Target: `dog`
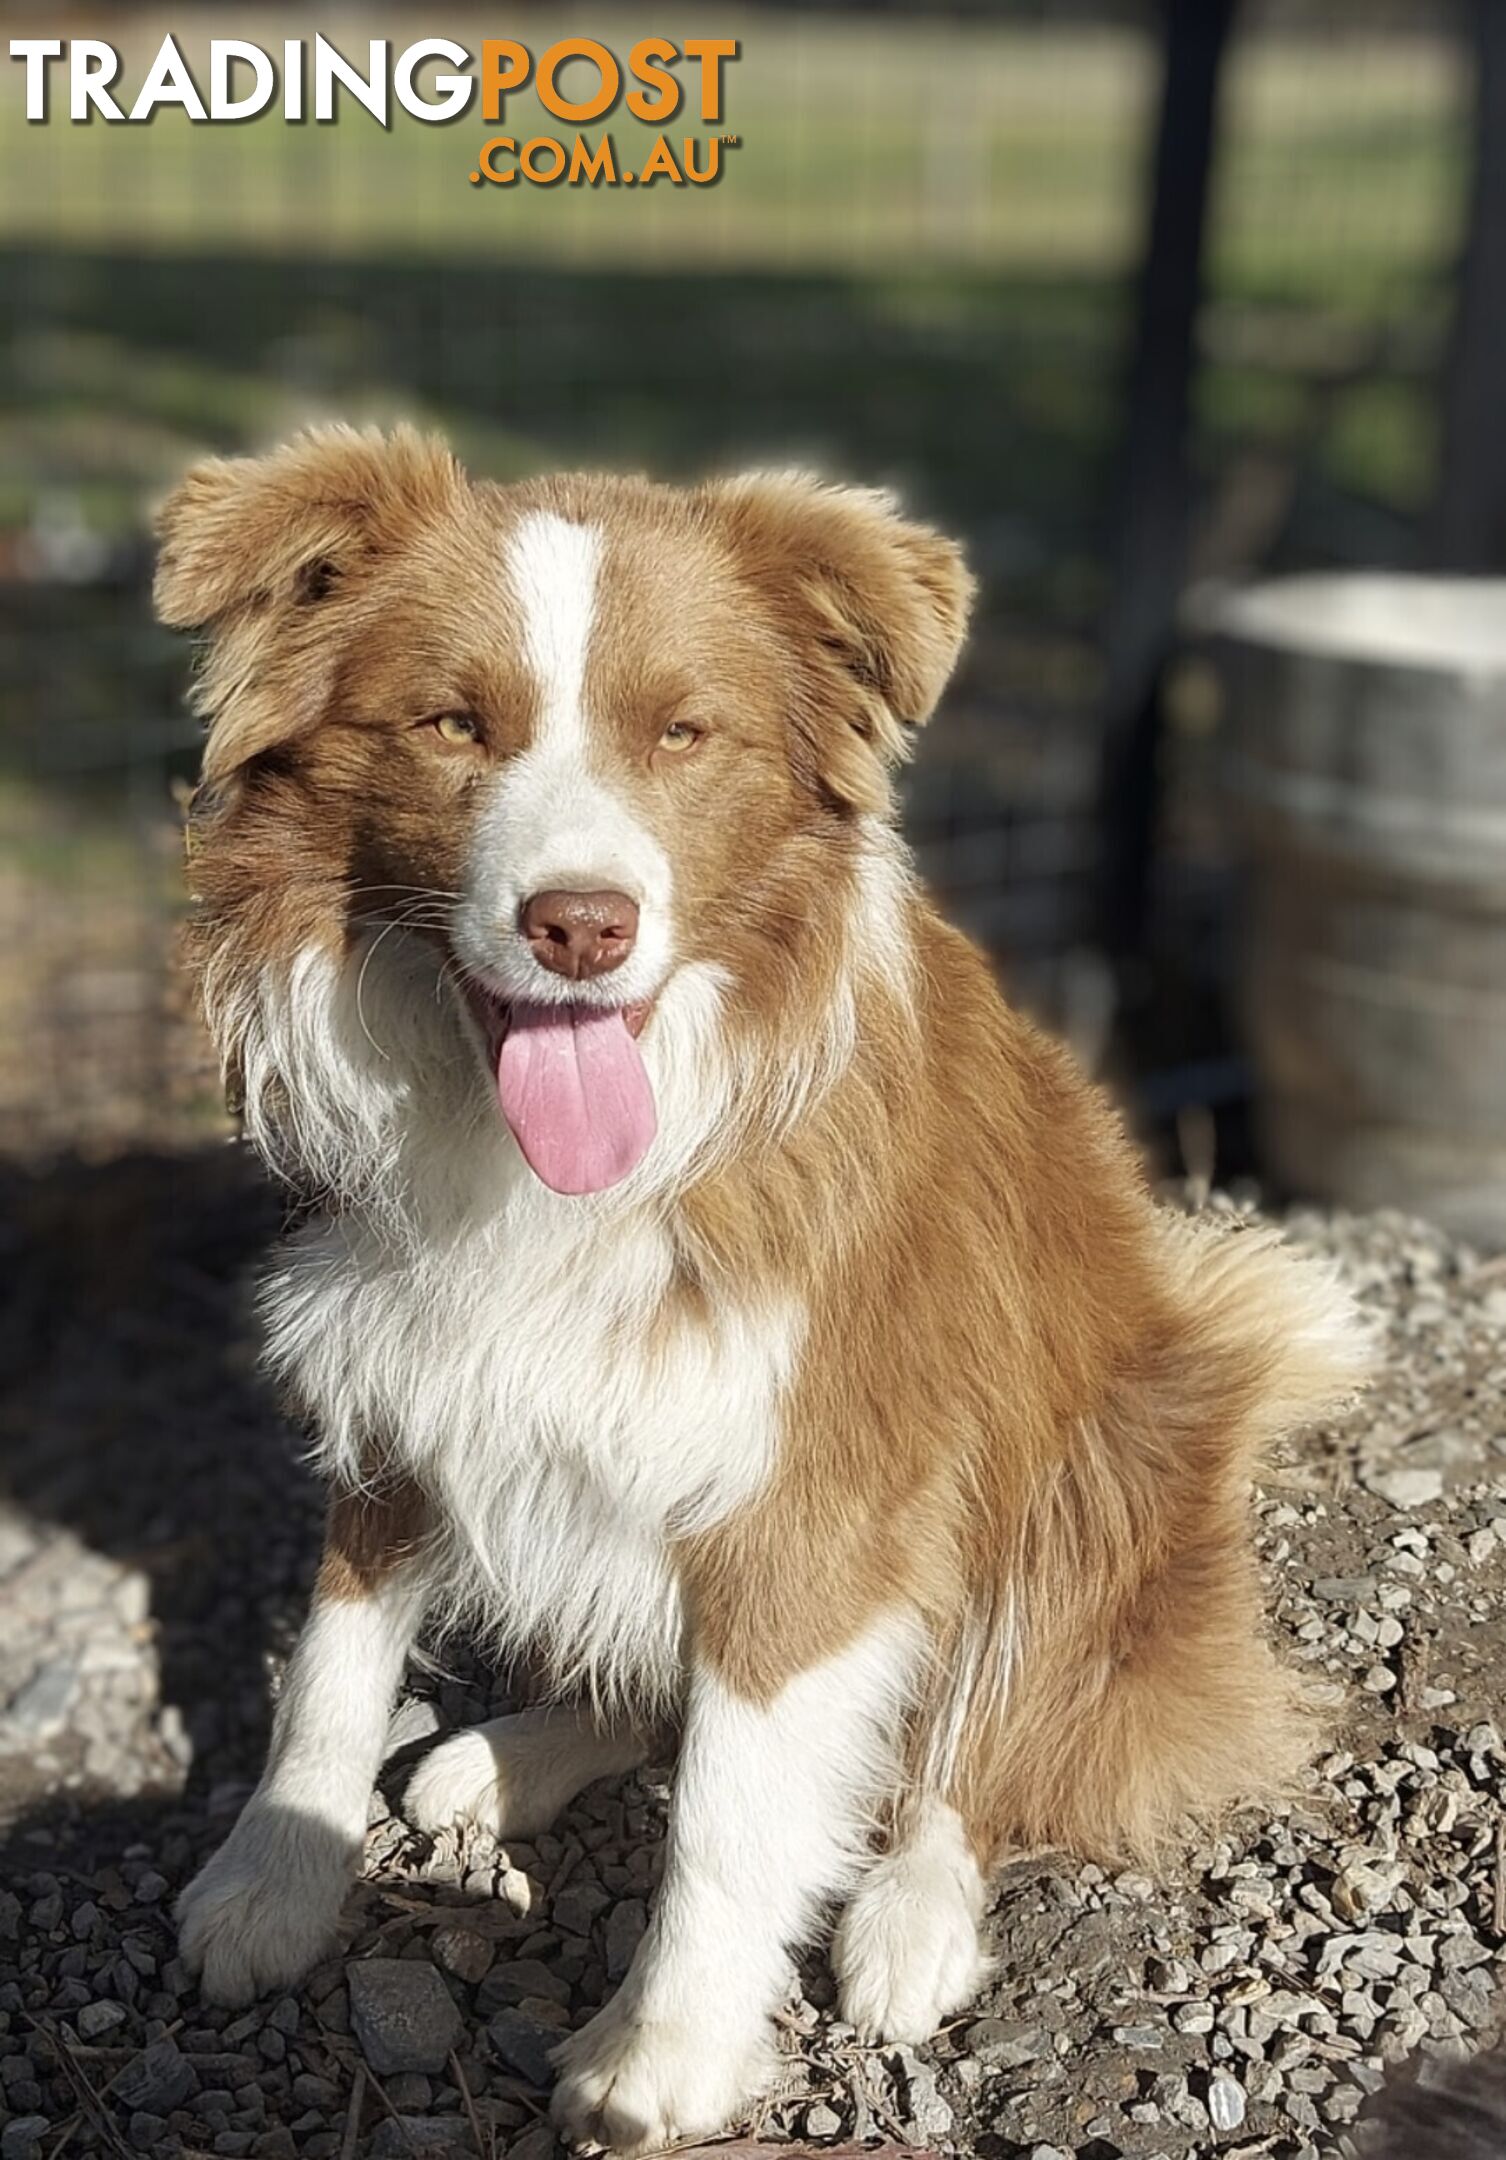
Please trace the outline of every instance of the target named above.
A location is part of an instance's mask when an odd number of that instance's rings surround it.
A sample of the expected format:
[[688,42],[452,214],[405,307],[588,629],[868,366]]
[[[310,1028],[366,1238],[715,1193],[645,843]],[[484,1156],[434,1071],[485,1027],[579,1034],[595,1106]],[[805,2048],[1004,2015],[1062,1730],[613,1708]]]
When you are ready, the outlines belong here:
[[209,727],[191,837],[191,965],[250,1138],[305,1203],[262,1290],[268,1365],[310,1424],[331,1492],[324,1557],[257,1793],[179,1905],[183,1954],[219,2002],[291,1985],[335,1944],[395,1692],[420,1626],[465,1618],[549,1675],[548,1701],[439,1744],[411,1779],[409,1819],[530,1836],[591,1780],[638,1764],[665,1726],[680,1736],[664,1889],[619,1993],[559,2049],[554,2118],[570,2140],[641,2150],[724,2125],[761,2085],[791,1954],[830,1911],[841,2014],[865,2037],[920,2042],[977,1989],[989,1872],[1006,1852],[1152,1853],[1183,1819],[1281,1788],[1310,1745],[1304,1701],[1265,1643],[1247,1511],[1252,1464],[1269,1441],[1344,1404],[1363,1376],[1365,1339],[1338,1281],[1264,1230],[1217,1231],[1157,1206],[1117,1119],[1057,1046],[1004,1002],[981,955],[927,905],[895,826],[894,774],[958,658],[973,588],[959,548],[879,494],[776,471],[677,488],[619,475],[472,483],[439,441],[325,427],[264,458],[211,461],[190,472],[160,512],[159,615],[205,636],[194,698]]

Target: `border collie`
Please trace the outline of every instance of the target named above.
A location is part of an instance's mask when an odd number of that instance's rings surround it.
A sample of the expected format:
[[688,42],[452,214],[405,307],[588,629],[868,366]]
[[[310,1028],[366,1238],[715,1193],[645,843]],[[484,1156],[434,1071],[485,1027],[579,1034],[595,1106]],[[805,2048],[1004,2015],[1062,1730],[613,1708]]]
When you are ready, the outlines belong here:
[[191,949],[206,1012],[254,1144],[307,1203],[263,1286],[268,1363],[312,1426],[331,1495],[325,1555],[258,1791],[180,1904],[183,1952],[221,2002],[288,1985],[334,1946],[394,1695],[420,1626],[465,1619],[551,1676],[547,1704],[446,1740],[411,1780],[411,1820],[534,1834],[589,1780],[632,1766],[667,1726],[681,1736],[665,1880],[651,1926],[616,1997],[561,2047],[554,2114],[566,2136],[631,2151],[734,2118],[764,2077],[791,1952],[830,1910],[842,2016],[866,2036],[918,2042],[975,1991],[989,1870],[1026,1847],[1143,1855],[1187,1817],[1280,1787],[1308,1745],[1301,1693],[1265,1644],[1246,1508],[1252,1467],[1267,1442],[1340,1406],[1362,1377],[1365,1340],[1336,1281],[1265,1231],[1218,1230],[1157,1208],[1117,1120],[1059,1049],[1003,1002],[982,956],[927,904],[895,827],[892,773],[940,696],[964,635],[972,584],[957,547],[878,494],[770,472],[685,488],[586,474],[501,486],[470,481],[437,441],[329,427],[264,458],[201,464],[161,512],[160,616],[206,633],[195,700],[209,727],[193,840]]

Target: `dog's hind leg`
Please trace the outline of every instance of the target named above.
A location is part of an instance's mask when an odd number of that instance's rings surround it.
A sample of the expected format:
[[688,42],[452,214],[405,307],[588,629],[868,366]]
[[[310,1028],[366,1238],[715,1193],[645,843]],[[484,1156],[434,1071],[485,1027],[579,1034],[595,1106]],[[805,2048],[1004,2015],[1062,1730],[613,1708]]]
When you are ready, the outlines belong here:
[[404,1805],[407,1819],[416,1827],[433,1833],[460,1822],[479,1827],[498,1837],[527,1837],[547,1828],[577,1792],[599,1779],[628,1772],[647,1759],[653,1736],[645,1727],[600,1722],[584,1709],[550,1707],[502,1717],[459,1734],[437,1747],[418,1765],[408,1785]]
[[376,1495],[341,1495],[332,1504],[323,1560],[310,1614],[284,1680],[265,1774],[225,1843],[183,1892],[177,1910],[184,1961],[201,1975],[206,1997],[238,2005],[263,1991],[292,1984],[335,1945],[341,1906],[362,1850],[370,1798],[396,1687],[422,1615],[426,1588],[422,1504],[404,1485]]

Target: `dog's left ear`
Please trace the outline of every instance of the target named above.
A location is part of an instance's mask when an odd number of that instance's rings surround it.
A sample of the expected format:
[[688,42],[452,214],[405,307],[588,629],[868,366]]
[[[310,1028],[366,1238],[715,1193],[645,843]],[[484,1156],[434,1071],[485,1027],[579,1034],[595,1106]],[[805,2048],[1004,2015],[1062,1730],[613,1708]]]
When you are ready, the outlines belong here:
[[729,531],[741,570],[772,600],[778,619],[795,630],[805,648],[806,680],[793,723],[805,774],[828,799],[850,809],[883,813],[889,809],[891,769],[910,752],[915,730],[930,717],[952,672],[965,634],[975,584],[956,542],[899,514],[890,495],[877,491],[834,485],[798,474],[750,474],[712,487],[710,500]]

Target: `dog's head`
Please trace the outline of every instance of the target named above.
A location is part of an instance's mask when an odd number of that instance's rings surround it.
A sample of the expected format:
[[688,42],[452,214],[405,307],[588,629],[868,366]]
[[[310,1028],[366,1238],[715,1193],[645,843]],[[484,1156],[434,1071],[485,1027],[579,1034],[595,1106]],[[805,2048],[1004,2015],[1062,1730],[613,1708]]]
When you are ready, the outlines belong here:
[[383,930],[438,950],[495,1079],[506,1119],[537,1174],[560,1191],[590,1191],[623,1178],[654,1138],[655,1102],[638,1043],[679,977],[691,976],[753,1012],[805,957],[826,955],[861,899],[862,865],[890,811],[890,772],[941,693],[963,634],[971,582],[952,543],[898,516],[887,498],[794,475],[757,475],[685,490],[583,475],[514,486],[472,485],[439,442],[336,428],[309,433],[266,459],[209,462],[191,473],[163,507],[156,603],[165,622],[209,632],[196,700],[208,719],[200,889],[211,919],[261,943],[265,966],[360,955]]

